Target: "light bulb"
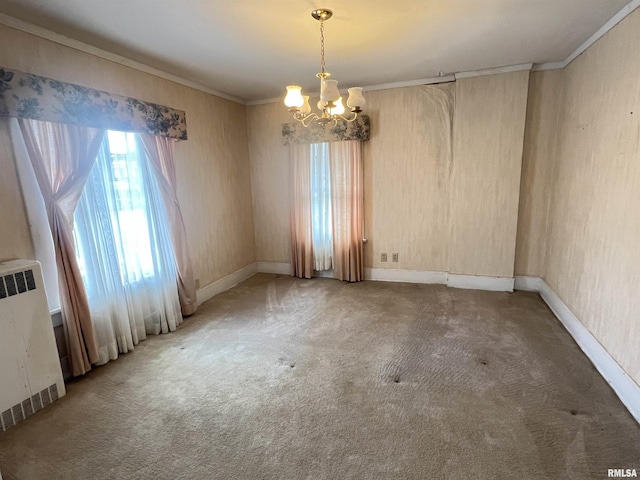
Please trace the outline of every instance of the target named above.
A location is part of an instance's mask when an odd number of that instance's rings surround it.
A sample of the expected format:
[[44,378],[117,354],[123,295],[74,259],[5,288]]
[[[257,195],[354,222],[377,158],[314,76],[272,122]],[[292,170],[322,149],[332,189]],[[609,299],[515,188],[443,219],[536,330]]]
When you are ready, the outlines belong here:
[[284,102],[287,107],[291,109],[293,108],[298,109],[303,106],[304,102],[303,97],[301,93],[301,86],[291,85],[286,87],[287,91],[287,94],[285,98]]
[[340,115],[344,114],[345,110],[344,104],[343,103],[342,96],[340,96],[337,101],[334,102],[334,106],[335,107],[331,108],[330,113],[333,115]]

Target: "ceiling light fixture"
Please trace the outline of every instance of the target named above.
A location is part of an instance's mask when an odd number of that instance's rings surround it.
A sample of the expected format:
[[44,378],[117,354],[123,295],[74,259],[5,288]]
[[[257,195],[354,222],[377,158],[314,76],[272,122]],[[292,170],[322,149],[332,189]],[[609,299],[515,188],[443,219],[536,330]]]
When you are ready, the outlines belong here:
[[311,12],[312,17],[320,22],[321,58],[321,72],[316,75],[321,80],[320,99],[317,105],[322,114],[312,113],[309,101],[309,96],[303,96],[301,86],[294,85],[286,86],[287,94],[284,101],[285,104],[293,114],[293,117],[307,127],[315,120],[322,125],[333,121],[334,126],[339,118],[352,123],[357,117],[365,103],[361,87],[348,88],[349,95],[347,105],[351,110],[351,114],[348,118],[344,116],[345,108],[337,84],[337,80],[328,80],[331,74],[325,70],[324,27],[324,22],[333,16],[332,11],[327,9],[316,9]]

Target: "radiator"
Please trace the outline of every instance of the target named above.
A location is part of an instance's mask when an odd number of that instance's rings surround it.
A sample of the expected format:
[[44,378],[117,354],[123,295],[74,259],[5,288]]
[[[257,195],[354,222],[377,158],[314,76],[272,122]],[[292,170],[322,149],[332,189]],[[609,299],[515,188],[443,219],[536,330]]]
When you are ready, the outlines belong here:
[[46,297],[40,264],[30,260],[14,260],[0,263],[0,428],[4,431],[66,394],[49,310]]

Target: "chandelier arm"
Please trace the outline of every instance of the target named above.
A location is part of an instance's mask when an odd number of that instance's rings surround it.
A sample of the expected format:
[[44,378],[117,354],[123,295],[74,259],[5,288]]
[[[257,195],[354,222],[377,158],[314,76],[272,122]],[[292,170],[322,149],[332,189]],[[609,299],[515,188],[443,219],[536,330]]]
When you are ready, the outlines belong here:
[[304,127],[308,127],[314,119],[316,119],[320,117],[315,113],[310,113],[306,115],[301,114],[297,112],[293,114],[293,116],[295,120],[299,121]]
[[318,115],[314,113],[310,113],[312,114],[308,114],[305,118],[301,120],[301,122],[305,128],[309,127],[311,123],[313,120],[318,118]]
[[[332,80],[330,85],[327,84],[330,73],[326,71],[325,58],[325,48],[324,21],[328,20],[333,14],[331,10],[325,9],[316,9],[311,12],[312,17],[320,22],[320,60],[321,72],[316,75],[321,80],[320,96],[321,100],[317,103],[320,114],[312,113],[304,114],[300,113],[301,108],[309,111],[308,97],[301,96],[301,86],[288,86],[285,104],[293,114],[294,119],[302,123],[304,127],[309,127],[314,120],[324,126],[330,124],[336,126],[338,119],[350,123],[355,121],[362,110],[357,104],[349,113],[349,118],[342,114],[331,113],[332,109],[336,111],[340,103],[340,110],[344,113],[345,109],[341,102],[341,98],[337,86],[337,81]],[[349,92],[348,105],[353,91],[356,92],[353,97],[356,102],[364,104],[361,87],[353,87]],[[331,101],[323,100],[337,95],[339,99]]]
[[358,116],[358,113],[356,112],[351,112],[353,113],[353,117],[351,118],[347,118],[342,115],[335,115],[335,117],[338,117],[345,121],[350,123],[354,121],[355,121]]

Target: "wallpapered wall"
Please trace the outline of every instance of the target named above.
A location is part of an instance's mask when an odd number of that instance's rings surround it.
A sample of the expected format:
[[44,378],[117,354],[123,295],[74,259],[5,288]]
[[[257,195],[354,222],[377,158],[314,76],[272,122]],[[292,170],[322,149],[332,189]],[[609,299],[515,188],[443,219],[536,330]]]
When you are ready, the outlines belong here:
[[532,72],[530,80],[522,170],[515,271],[517,275],[526,275],[544,277],[546,270],[546,233],[551,203],[555,163],[553,159],[557,148],[559,111],[563,97],[562,70]]
[[[243,106],[40,38],[0,25],[0,64],[17,69],[173,107],[187,112],[189,140],[176,144],[178,192],[189,237],[189,246],[193,261],[195,274],[203,287],[255,261],[255,251],[249,163],[246,130],[237,126],[246,124],[246,110]],[[0,244],[0,260],[21,257],[33,258],[28,226],[15,173],[14,162],[7,131],[7,121],[1,121],[0,126],[0,225],[3,240]]]
[[[463,79],[451,84],[412,87],[366,92],[366,112],[371,118],[371,140],[365,143],[365,231],[369,241],[365,248],[365,263],[367,267],[451,272],[465,274],[513,277],[520,174],[528,82],[528,71],[477,78]],[[288,149],[281,145],[280,124],[291,120],[282,102],[248,107],[248,124],[256,233],[256,253],[259,261],[290,262],[289,236]],[[381,252],[399,253],[399,262],[380,262]]]
[[[561,72],[536,72],[531,83],[531,98],[540,100],[532,112],[527,137],[523,186],[530,189],[521,213],[519,237],[530,240],[519,244],[517,271],[522,274],[542,275],[550,286],[635,381],[640,384],[640,253],[640,54],[640,10],[636,10]],[[549,135],[556,124],[558,136]]]
[[[640,10],[633,13],[564,70],[532,73],[524,133],[527,74],[523,72],[460,80],[456,84],[367,92],[367,112],[372,118],[372,138],[365,148],[366,192],[367,266],[503,276],[512,276],[514,247],[517,274],[541,276],[627,371],[640,383],[640,316],[640,295],[636,292],[640,279],[640,217],[637,213],[640,202],[640,66]],[[288,179],[287,149],[281,145],[280,124],[291,119],[281,103],[245,107],[0,25],[0,64],[185,110],[188,116],[189,140],[177,145],[179,197],[183,207],[196,274],[204,286],[256,260],[289,262]],[[0,122],[0,260],[18,257],[34,258],[5,120]],[[423,107],[428,89],[455,99],[453,153],[433,145],[432,127],[442,121],[440,110]],[[400,253],[400,263],[380,263],[379,253]],[[519,149],[524,139],[521,183]],[[236,128],[246,122],[247,130]]]
[[522,156],[526,112],[529,71],[522,71],[507,74],[486,76],[459,80],[456,84],[456,106],[454,120],[454,137],[452,185],[452,225],[450,269],[451,273],[513,277]]
[[[365,248],[365,263],[367,267],[441,271],[447,271],[449,258],[449,198],[452,155],[451,135],[455,88],[454,84],[435,85],[366,92],[366,109],[372,120],[372,135],[364,149],[365,175],[365,223],[368,242]],[[393,252],[399,253],[399,262],[381,262],[380,254],[384,252],[388,253],[389,261]]]
[[0,261],[18,258],[35,258],[28,223],[20,189],[17,183],[17,174],[15,166],[9,128],[9,120],[0,118],[0,238]]

